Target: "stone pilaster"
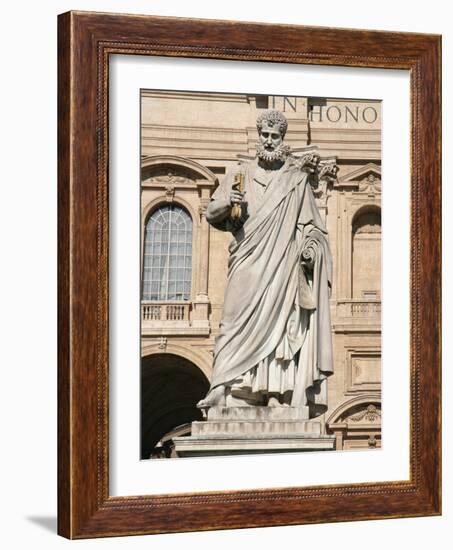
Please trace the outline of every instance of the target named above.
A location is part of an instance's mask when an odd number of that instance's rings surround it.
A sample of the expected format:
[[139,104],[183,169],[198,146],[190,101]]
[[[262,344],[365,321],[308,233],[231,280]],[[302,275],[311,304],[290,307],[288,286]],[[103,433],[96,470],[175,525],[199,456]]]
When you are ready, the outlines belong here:
[[193,326],[202,327],[209,327],[209,310],[210,302],[208,294],[209,253],[210,228],[205,216],[206,210],[210,200],[210,189],[207,187],[201,187],[200,192],[200,198],[199,211],[200,219],[199,242],[198,248],[199,252],[198,262],[199,262],[195,296],[193,303],[192,322]]

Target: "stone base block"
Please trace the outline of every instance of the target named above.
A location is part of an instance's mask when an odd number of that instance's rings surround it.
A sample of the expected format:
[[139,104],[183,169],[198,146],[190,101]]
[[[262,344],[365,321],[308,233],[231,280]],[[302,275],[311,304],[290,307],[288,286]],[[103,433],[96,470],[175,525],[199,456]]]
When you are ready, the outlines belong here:
[[233,434],[238,435],[245,434],[249,435],[254,434],[321,434],[321,426],[319,422],[301,421],[220,421],[215,421],[195,422],[192,423],[192,436],[201,435],[216,435],[220,434],[229,435]]
[[301,420],[308,421],[308,411],[306,406],[301,408],[285,406],[276,407],[256,406],[250,406],[246,407],[211,407],[207,413],[207,420],[236,421],[283,421],[281,420],[290,421]]
[[176,453],[180,457],[213,456],[248,454],[255,454],[260,453],[264,454],[277,453],[324,451],[335,450],[335,437],[329,435],[307,434],[300,435],[284,436],[280,435],[250,436],[235,437],[231,435],[203,436],[179,437],[174,439]]
[[192,422],[192,435],[188,437],[180,437],[174,438],[175,450],[178,456],[209,456],[239,454],[315,451],[335,450],[335,436],[322,434],[321,422],[314,420],[308,420],[305,409],[290,407],[214,407],[209,409],[206,421]]

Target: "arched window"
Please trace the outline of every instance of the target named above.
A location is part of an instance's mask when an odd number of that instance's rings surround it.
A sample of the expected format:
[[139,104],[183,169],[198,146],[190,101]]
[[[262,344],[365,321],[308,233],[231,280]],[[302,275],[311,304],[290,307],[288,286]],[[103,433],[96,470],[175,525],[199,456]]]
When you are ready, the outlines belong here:
[[191,289],[192,241],[192,219],[186,210],[179,206],[171,204],[159,207],[148,218],[145,229],[144,252],[143,290],[142,295],[143,300],[169,301],[174,300],[186,301],[190,299]]
[[352,249],[353,253],[352,268],[352,295],[353,299],[370,300],[380,299],[381,281],[381,213],[378,207],[371,206],[363,209],[356,215],[353,221],[352,234]]

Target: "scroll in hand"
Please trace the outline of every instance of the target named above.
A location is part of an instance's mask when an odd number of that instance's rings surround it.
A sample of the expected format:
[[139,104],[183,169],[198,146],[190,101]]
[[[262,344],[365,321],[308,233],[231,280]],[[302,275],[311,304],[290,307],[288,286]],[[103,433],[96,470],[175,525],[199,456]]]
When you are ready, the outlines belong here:
[[313,247],[311,246],[307,246],[302,252],[301,258],[302,262],[302,264],[307,268],[312,270],[313,266],[315,258],[315,251]]

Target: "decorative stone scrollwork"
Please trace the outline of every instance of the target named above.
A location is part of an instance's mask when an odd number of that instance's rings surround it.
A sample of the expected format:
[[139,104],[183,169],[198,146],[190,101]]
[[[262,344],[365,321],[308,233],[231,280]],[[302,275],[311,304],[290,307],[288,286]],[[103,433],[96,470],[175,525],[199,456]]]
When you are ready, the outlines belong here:
[[366,192],[371,194],[380,193],[381,191],[381,181],[375,174],[371,173],[366,177],[359,182],[359,192]]
[[380,419],[381,415],[381,412],[375,405],[371,404],[367,406],[367,408],[351,416],[347,419],[353,422],[358,422],[364,420],[373,423]]
[[307,172],[311,175],[315,175],[318,169],[318,166],[320,161],[320,157],[318,153],[314,151],[309,152],[299,157],[293,157],[295,165],[299,167],[303,171]]
[[375,395],[369,394],[353,398],[351,401],[341,404],[331,415],[327,421],[327,433],[334,433],[337,438],[337,449],[360,448],[364,448],[373,449],[380,448],[381,438],[381,409],[380,398]]
[[162,350],[166,350],[167,346],[167,338],[165,337],[161,337],[159,341],[158,348]]
[[198,207],[198,212],[200,217],[200,221],[206,214],[206,211],[208,206],[210,202],[210,199],[201,199],[200,203]]
[[325,181],[329,184],[333,184],[337,180],[338,166],[335,160],[328,159],[330,160],[320,161],[318,171],[318,179],[321,181]]
[[307,153],[295,158],[295,162],[301,169],[309,174],[309,181],[312,187],[314,195],[317,200],[318,206],[325,207],[331,192],[333,185],[337,180],[338,167],[335,159],[321,159],[320,155],[315,151],[311,151]]
[[172,185],[167,185],[165,189],[166,189],[165,195],[166,193],[166,198],[167,202],[171,203],[173,201],[175,193],[175,187]]
[[146,184],[164,187],[169,185],[176,186],[181,185],[194,184],[196,178],[194,173],[179,167],[176,168],[163,166],[155,167],[146,179]]

